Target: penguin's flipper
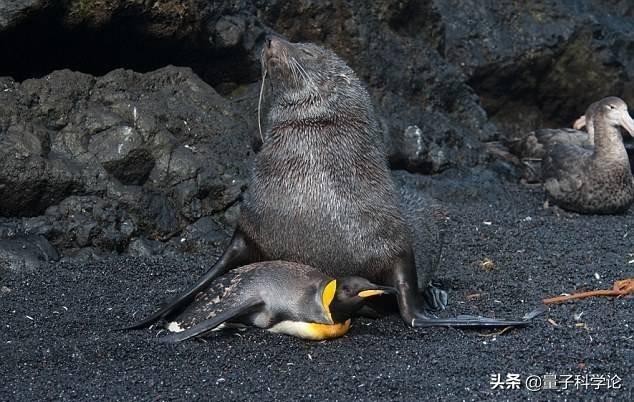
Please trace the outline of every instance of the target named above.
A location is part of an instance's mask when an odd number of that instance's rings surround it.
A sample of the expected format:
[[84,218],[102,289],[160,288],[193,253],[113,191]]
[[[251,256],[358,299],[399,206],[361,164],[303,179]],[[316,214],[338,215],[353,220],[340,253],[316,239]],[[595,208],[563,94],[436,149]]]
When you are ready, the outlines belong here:
[[253,248],[252,244],[248,242],[244,235],[237,228],[230,243],[218,261],[200,278],[196,284],[180,295],[165,305],[153,314],[146,318],[122,329],[125,330],[130,330],[148,327],[155,322],[168,317],[177,315],[180,312],[190,303],[199,292],[206,290],[211,282],[217,277],[230,270],[239,266],[248,264],[252,260]]
[[177,343],[205,333],[212,330],[225,322],[249,313],[255,308],[265,303],[258,297],[253,297],[234,307],[228,309],[211,318],[201,322],[196,325],[181,332],[176,332],[161,338],[161,342],[168,343]]
[[460,315],[455,317],[445,318],[439,318],[431,314],[421,314],[412,320],[412,326],[417,328],[434,327],[473,328],[471,329],[482,328],[520,327],[528,326],[531,322],[531,320],[546,311],[542,305],[527,314],[520,320],[500,320],[481,316],[465,315]]

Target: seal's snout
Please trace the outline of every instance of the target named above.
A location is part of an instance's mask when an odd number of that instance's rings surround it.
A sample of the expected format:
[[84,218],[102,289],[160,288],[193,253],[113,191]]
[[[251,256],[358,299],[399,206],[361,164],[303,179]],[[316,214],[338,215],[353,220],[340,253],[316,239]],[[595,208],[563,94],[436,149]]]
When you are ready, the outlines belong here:
[[270,67],[271,62],[278,62],[283,59],[286,52],[286,42],[282,39],[278,37],[272,36],[268,36],[265,40],[262,56],[263,58],[263,62]]
[[265,44],[266,48],[272,50],[270,51],[275,51],[277,48],[278,52],[282,44],[282,39],[278,37],[274,36],[270,35],[272,36],[267,36],[265,40]]

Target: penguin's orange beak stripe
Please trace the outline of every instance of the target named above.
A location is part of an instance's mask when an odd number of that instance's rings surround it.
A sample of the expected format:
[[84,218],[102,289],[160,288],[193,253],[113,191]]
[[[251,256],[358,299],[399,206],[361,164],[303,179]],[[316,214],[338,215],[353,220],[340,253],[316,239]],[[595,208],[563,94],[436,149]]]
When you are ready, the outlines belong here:
[[330,321],[333,322],[331,314],[329,307],[331,303],[335,296],[336,288],[337,287],[336,280],[331,280],[325,287],[322,294],[322,305]]
[[373,296],[386,294],[387,292],[383,290],[365,290],[358,293],[358,296],[364,298]]

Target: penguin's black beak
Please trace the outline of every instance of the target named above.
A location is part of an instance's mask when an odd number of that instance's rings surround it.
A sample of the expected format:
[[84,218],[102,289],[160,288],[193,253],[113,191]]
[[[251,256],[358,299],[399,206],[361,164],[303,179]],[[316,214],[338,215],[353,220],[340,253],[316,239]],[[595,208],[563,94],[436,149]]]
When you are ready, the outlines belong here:
[[379,286],[375,286],[371,289],[368,289],[361,291],[357,294],[360,297],[364,298],[381,295],[388,294],[396,294],[398,293],[397,289],[392,287]]

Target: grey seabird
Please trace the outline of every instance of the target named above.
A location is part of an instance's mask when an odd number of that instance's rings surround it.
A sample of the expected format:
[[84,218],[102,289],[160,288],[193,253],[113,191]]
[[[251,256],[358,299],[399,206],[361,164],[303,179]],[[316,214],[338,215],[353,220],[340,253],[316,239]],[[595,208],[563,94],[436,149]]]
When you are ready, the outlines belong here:
[[548,149],[543,161],[543,175],[544,187],[550,199],[559,206],[568,210],[583,213],[606,214],[620,213],[626,211],[634,200],[634,185],[628,157],[619,128],[624,128],[629,134],[634,136],[634,122],[628,112],[627,104],[621,99],[616,97],[607,97],[595,103],[591,112],[585,115],[585,124],[591,130],[594,137],[594,147],[586,147],[569,144],[556,144]]
[[[523,171],[522,176],[527,183],[541,182],[542,178],[542,160],[553,146],[560,144],[586,148],[591,150],[594,145],[594,130],[592,118],[600,101],[592,104],[586,109],[585,114],[576,119],[573,124],[573,128],[561,128],[557,129],[545,128],[539,129],[532,131],[527,135],[521,138],[512,139],[506,143],[510,151],[520,159]],[[587,131],[581,131],[584,127]]]

